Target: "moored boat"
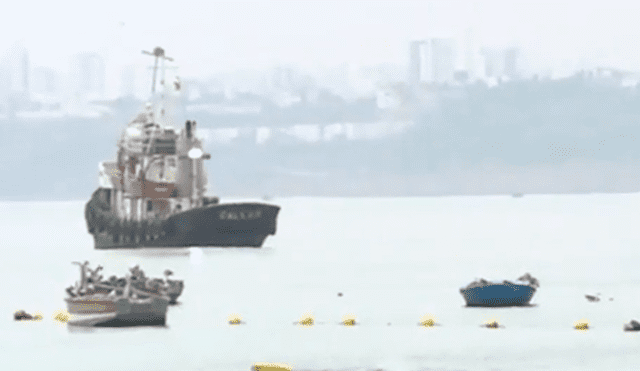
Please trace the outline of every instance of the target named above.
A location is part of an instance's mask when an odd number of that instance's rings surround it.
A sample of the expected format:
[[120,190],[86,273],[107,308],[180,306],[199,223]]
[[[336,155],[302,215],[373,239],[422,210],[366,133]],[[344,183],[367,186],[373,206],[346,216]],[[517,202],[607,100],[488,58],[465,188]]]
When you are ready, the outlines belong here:
[[483,279],[478,280],[471,283],[465,287],[460,289],[460,292],[464,298],[467,306],[474,307],[493,307],[516,306],[524,306],[528,305],[539,286],[539,281],[527,273],[519,278],[516,283],[508,281],[499,282],[490,282]]
[[143,292],[154,294],[162,294],[167,295],[170,299],[170,304],[177,304],[177,298],[181,295],[184,288],[184,282],[181,280],[173,280],[168,278],[174,273],[168,269],[164,271],[165,279],[157,278],[147,278],[142,270],[137,265],[129,270],[132,276],[132,286]]
[[[131,284],[142,295],[148,294],[159,295],[167,295],[170,299],[170,304],[177,304],[177,298],[181,295],[184,288],[184,282],[181,280],[173,280],[168,278],[174,273],[168,269],[164,272],[165,278],[148,278],[140,267],[137,264],[134,268],[130,268]],[[113,291],[120,294],[123,292],[126,285],[126,278],[122,277],[112,276],[107,280],[103,280],[103,276],[99,274],[103,266],[99,266],[93,270],[89,268],[89,262],[86,261],[82,264],[76,262],[81,268],[81,281],[86,280],[87,284],[84,289],[72,286],[66,289],[70,297],[77,297],[90,294],[107,294]]]
[[70,297],[65,298],[67,309],[71,316],[68,324],[83,326],[102,326],[106,327],[117,326],[162,325],[166,324],[166,316],[170,298],[166,295],[144,292],[135,288],[132,284],[131,275],[127,275],[125,285],[121,290],[114,287],[107,293],[102,290],[96,290],[93,284],[89,284],[86,274],[87,262],[81,265],[81,280],[75,290],[66,289]]
[[[276,224],[280,206],[259,202],[220,203],[218,197],[206,197],[207,179],[204,162],[212,157],[203,151],[203,140],[198,137],[196,121],[186,121],[183,129],[175,128],[171,108],[178,104],[182,89],[178,78],[173,84],[166,82],[164,62],[174,60],[166,56],[162,48],[156,47],[154,51],[145,53],[155,57],[152,86],[152,101],[126,127],[119,142],[115,160],[100,163],[100,185],[86,205],[85,216],[88,232],[93,236],[95,249],[126,248],[211,246],[220,247],[261,247],[267,237],[276,233]],[[156,94],[155,87],[159,67],[161,92]]]
[[135,293],[128,296],[125,294],[121,295],[97,294],[80,297],[70,298],[65,299],[71,318],[67,323],[71,325],[79,325],[105,327],[110,327],[150,325],[165,325],[167,310],[169,303],[168,297],[153,296],[145,298],[137,298]]

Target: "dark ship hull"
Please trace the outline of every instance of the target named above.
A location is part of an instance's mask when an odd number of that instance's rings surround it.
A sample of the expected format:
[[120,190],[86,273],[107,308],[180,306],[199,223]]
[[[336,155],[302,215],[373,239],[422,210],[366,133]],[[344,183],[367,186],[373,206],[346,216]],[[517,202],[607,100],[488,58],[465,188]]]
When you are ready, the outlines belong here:
[[93,235],[96,249],[162,247],[189,247],[193,246],[210,247],[261,247],[267,236],[276,234],[276,222],[280,207],[261,203],[233,203],[208,205],[175,214],[164,220],[121,221],[101,204],[98,200],[98,190],[86,206],[85,215],[89,232]]
[[523,285],[508,283],[503,284],[491,284],[483,286],[461,289],[460,291],[469,307],[495,307],[518,306],[524,306],[528,305],[537,289],[529,285]]

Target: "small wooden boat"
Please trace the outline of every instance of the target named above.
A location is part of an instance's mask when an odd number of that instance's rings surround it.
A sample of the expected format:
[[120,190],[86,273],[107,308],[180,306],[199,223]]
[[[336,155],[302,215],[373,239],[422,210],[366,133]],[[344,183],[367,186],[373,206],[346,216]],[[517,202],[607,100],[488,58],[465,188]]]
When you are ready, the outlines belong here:
[[483,279],[473,282],[460,290],[466,302],[467,306],[488,307],[517,306],[521,306],[528,305],[540,283],[528,273],[518,279],[519,283],[513,283],[506,280],[500,283],[490,282]]
[[136,289],[132,284],[131,276],[127,275],[124,289],[113,288],[105,294],[106,288],[102,285],[95,286],[89,283],[86,274],[87,261],[85,264],[78,264],[82,267],[81,279],[77,291],[67,290],[70,295],[65,299],[71,318],[68,322],[69,325],[84,326],[102,326],[106,327],[150,325],[165,325],[167,310],[170,300],[167,295],[150,293]]
[[134,296],[96,294],[79,298],[67,298],[66,300],[71,318],[68,322],[69,325],[108,327],[165,325],[166,321],[166,315],[169,302],[169,298],[155,297],[141,299]]
[[181,295],[184,288],[184,282],[181,280],[172,280],[168,278],[174,273],[168,269],[164,271],[165,279],[155,278],[147,278],[142,270],[137,265],[129,270],[132,277],[132,285],[138,290],[152,294],[166,294],[170,299],[170,304],[177,304],[177,298]]
[[[167,269],[164,273],[165,278],[148,278],[138,265],[130,269],[131,281],[132,286],[141,292],[153,295],[167,295],[170,299],[170,304],[177,304],[177,299],[181,294],[184,288],[184,282],[181,280],[173,280],[168,277],[174,274],[171,270]],[[108,280],[103,280],[99,272],[103,268],[100,266],[93,270],[89,268],[89,264],[86,260],[83,264],[73,262],[81,267],[81,281],[87,281],[84,290],[72,286],[66,289],[70,297],[74,297],[92,294],[108,294],[114,290],[118,293],[122,293],[126,284],[126,278],[122,277],[111,276]]]

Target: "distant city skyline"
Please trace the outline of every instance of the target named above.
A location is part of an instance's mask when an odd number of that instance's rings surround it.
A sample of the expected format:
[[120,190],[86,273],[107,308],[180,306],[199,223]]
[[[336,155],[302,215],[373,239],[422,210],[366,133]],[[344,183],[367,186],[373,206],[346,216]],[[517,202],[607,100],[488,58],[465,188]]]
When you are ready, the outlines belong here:
[[53,4],[29,1],[8,5],[10,16],[0,27],[6,37],[0,43],[0,49],[7,49],[14,41],[21,41],[33,52],[34,63],[52,63],[51,67],[63,68],[65,59],[78,52],[95,52],[106,54],[109,60],[122,62],[121,58],[131,59],[130,53],[160,45],[182,62],[186,75],[200,75],[236,67],[262,68],[279,63],[296,63],[308,67],[317,62],[323,65],[335,65],[345,61],[360,64],[389,62],[403,63],[407,43],[411,40],[432,37],[461,37],[465,29],[472,27],[486,46],[507,46],[511,43],[517,43],[528,49],[550,53],[550,59],[573,55],[577,58],[610,57],[615,60],[633,58],[638,65],[640,53],[630,50],[624,55],[612,55],[623,50],[626,44],[637,41],[636,20],[640,18],[640,4],[620,1],[557,3],[549,1],[400,1],[350,2],[328,1],[283,2],[270,1],[248,2],[218,2],[188,1],[168,7],[150,1],[133,3],[115,0],[97,7],[74,0],[62,0]]
[[[320,70],[346,65],[350,68],[388,64],[405,67],[409,64],[410,41],[437,38],[454,38],[457,44],[456,68],[463,68],[473,63],[467,48],[496,48],[519,47],[522,72],[544,74],[550,71],[556,76],[569,75],[580,69],[602,66],[633,70],[640,70],[640,37],[636,31],[636,20],[640,18],[640,5],[619,1],[559,4],[549,1],[405,1],[347,2],[329,1],[287,2],[266,1],[256,2],[219,2],[187,1],[173,7],[162,6],[149,2],[131,4],[118,0],[96,7],[74,0],[62,0],[54,4],[27,2],[8,5],[11,15],[0,27],[5,37],[0,42],[0,53],[17,44],[27,47],[32,68],[50,68],[63,75],[68,75],[74,56],[79,53],[96,53],[105,60],[105,94],[116,96],[133,89],[140,90],[144,81],[138,77],[136,83],[123,87],[123,73],[130,76],[132,70],[145,71],[152,61],[140,52],[160,45],[176,60],[177,74],[186,78],[205,78],[239,70],[266,70],[280,66],[293,66],[303,71],[320,74]],[[397,79],[405,82],[406,75]]]

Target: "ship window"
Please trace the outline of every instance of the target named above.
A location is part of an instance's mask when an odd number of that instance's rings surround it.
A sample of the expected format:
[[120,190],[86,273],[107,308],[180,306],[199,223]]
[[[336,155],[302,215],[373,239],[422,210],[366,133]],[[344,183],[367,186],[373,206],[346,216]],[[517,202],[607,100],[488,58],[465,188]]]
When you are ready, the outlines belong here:
[[150,201],[147,201],[147,211],[152,211],[152,201],[148,200]]
[[159,154],[174,155],[176,152],[176,147],[175,140],[171,139],[155,139],[152,146],[151,150],[151,154]]

